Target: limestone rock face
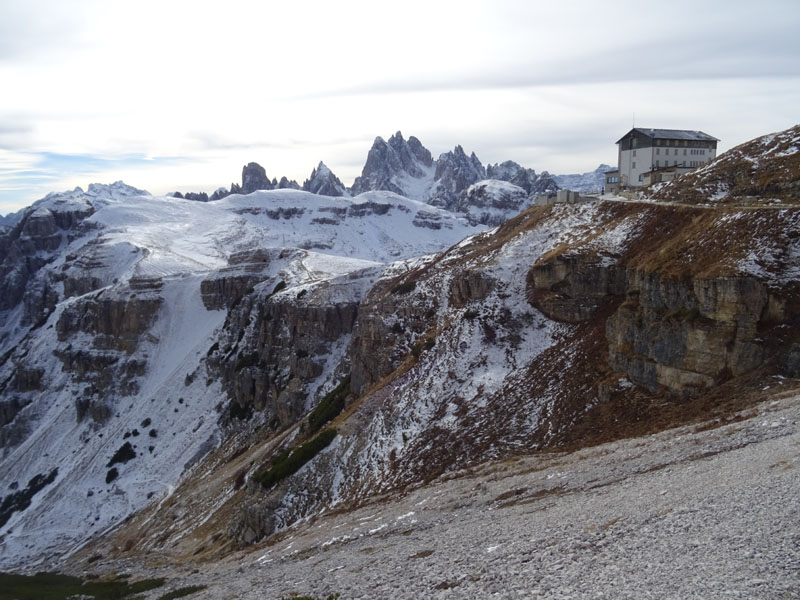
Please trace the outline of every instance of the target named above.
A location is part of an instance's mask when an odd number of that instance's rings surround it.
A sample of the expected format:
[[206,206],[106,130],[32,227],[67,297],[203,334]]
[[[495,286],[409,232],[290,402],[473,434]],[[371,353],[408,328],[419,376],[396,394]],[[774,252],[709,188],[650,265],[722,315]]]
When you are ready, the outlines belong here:
[[[102,399],[114,393],[124,396],[134,394],[138,389],[135,379],[145,373],[146,365],[143,360],[130,357],[152,325],[163,300],[153,289],[140,289],[139,293],[112,295],[105,297],[102,293],[82,298],[65,309],[56,323],[59,345],[53,352],[61,361],[63,370],[69,373],[77,381],[90,384],[84,390],[86,397],[76,399],[76,406],[79,418],[88,413],[99,418],[105,409],[97,407],[103,405]],[[91,336],[92,348],[73,347],[71,340],[85,335]]]
[[324,373],[329,356],[335,355],[334,347],[345,347],[355,323],[359,305],[358,301],[343,301],[337,297],[337,285],[327,283],[319,285],[301,295],[297,290],[280,294],[280,279],[270,279],[254,291],[240,298],[239,302],[230,308],[225,330],[228,334],[221,339],[218,348],[209,354],[209,373],[220,378],[231,399],[231,415],[237,417],[257,410],[265,421],[276,426],[294,423],[307,408],[311,384]]
[[452,306],[459,308],[466,306],[470,302],[484,300],[492,290],[494,286],[494,280],[481,271],[473,270],[464,270],[451,279],[450,286],[449,295]]
[[213,276],[201,282],[201,293],[204,306],[209,310],[218,310],[230,307],[236,303],[245,295],[251,291],[254,285],[268,278],[265,272],[271,262],[271,251],[258,249],[257,250],[240,252],[231,256],[229,260],[229,266],[216,272]]
[[668,280],[655,274],[635,273],[630,276],[628,299],[608,321],[606,329],[609,346],[609,363],[612,369],[626,373],[631,381],[652,391],[662,388],[684,395],[689,395],[759,367],[765,358],[765,346],[759,338],[759,329],[767,325],[765,311],[769,301],[769,294],[762,282],[750,277],[731,277],[685,281]]
[[[792,346],[797,308],[790,281],[780,284],[762,269],[755,273],[744,271],[730,256],[739,251],[735,218],[694,209],[657,207],[636,216],[641,228],[627,238],[626,246],[612,251],[598,251],[601,244],[593,237],[602,227],[592,230],[589,235],[539,258],[528,272],[527,291],[529,301],[552,320],[576,324],[604,318],[609,370],[623,374],[633,383],[653,393],[664,391],[681,396],[694,396],[714,386],[758,369],[769,361],[783,363],[788,372],[793,372]],[[759,235],[776,239],[783,236],[777,221]],[[698,247],[703,261],[684,258]],[[615,219],[627,209],[614,205]],[[787,265],[780,261],[772,267],[778,271]]]
[[593,318],[604,301],[611,296],[621,297],[626,289],[625,270],[603,256],[570,254],[560,254],[544,261],[538,261],[528,273],[528,296],[530,301],[546,315],[554,320],[572,323],[576,323]]
[[118,350],[130,354],[136,349],[140,336],[148,330],[163,300],[160,296],[153,294],[141,294],[129,297],[105,297],[101,294],[96,296],[83,298],[65,309],[56,323],[56,329],[59,341],[67,341],[70,336],[80,332],[92,335],[94,348]]

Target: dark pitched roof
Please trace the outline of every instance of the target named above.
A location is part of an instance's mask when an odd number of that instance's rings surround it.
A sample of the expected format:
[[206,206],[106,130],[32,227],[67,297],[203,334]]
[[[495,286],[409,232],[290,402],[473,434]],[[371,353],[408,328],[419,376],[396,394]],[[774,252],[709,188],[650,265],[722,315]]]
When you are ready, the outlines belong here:
[[635,131],[653,139],[691,140],[708,141],[719,141],[718,139],[701,131],[689,130],[662,129],[642,128],[634,128],[617,141],[616,143],[620,143],[620,141]]

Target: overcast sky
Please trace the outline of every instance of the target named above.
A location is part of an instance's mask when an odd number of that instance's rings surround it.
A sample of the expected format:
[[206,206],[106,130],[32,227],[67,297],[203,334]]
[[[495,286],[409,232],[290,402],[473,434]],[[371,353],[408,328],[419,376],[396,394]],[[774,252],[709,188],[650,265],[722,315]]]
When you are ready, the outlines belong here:
[[702,130],[721,139],[721,149],[800,123],[800,4],[797,0],[628,2],[502,0],[304,1],[0,0],[0,215],[18,209],[51,192],[117,179],[158,194],[174,190],[207,192],[239,180],[243,163],[258,161],[271,177],[287,176],[301,183],[321,159],[349,186],[360,172],[373,139],[401,130],[406,138],[414,134],[436,156],[459,144],[487,164],[511,159],[531,168],[558,173],[584,172],[617,160],[615,141],[630,129],[635,116],[636,126]]

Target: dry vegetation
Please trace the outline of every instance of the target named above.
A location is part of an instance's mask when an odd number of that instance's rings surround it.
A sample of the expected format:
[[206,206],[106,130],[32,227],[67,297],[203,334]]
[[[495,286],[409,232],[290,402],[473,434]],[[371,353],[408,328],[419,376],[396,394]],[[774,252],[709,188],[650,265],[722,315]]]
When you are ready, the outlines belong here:
[[800,124],[785,131],[752,140],[725,152],[710,164],[695,170],[667,184],[652,195],[654,200],[694,204],[710,203],[755,204],[772,203],[776,201],[794,204],[800,202]]

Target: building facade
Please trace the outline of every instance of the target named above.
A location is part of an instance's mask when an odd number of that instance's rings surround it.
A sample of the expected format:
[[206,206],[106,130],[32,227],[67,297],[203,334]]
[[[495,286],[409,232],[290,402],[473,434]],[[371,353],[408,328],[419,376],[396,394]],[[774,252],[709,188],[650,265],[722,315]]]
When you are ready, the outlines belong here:
[[640,187],[653,179],[645,175],[651,172],[669,167],[673,173],[680,174],[713,160],[716,156],[717,144],[719,140],[701,131],[634,128],[616,142],[618,146],[618,169],[619,185],[623,187]]
[[618,168],[613,170],[607,171],[606,170],[605,175],[604,194],[614,194],[620,189],[619,172]]

